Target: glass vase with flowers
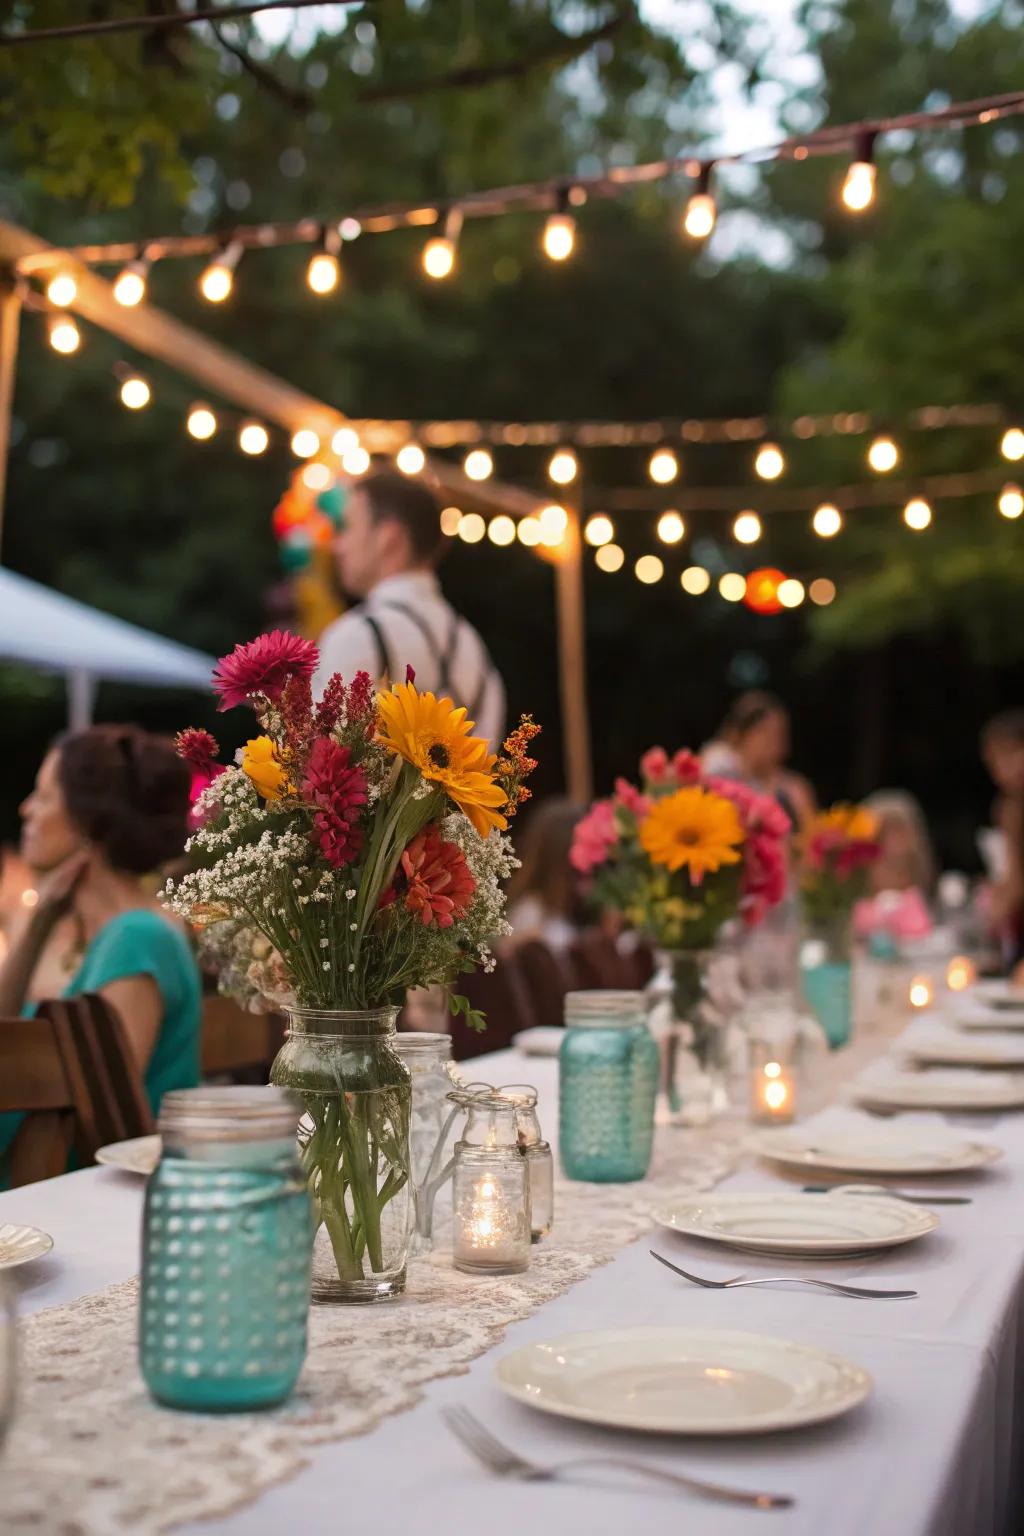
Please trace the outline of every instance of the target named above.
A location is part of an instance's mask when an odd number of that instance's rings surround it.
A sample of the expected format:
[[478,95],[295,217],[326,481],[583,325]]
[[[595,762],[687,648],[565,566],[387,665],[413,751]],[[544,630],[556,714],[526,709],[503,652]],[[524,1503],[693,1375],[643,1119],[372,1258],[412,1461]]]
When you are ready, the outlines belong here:
[[853,1026],[852,937],[854,907],[867,893],[868,871],[880,852],[877,817],[865,807],[839,803],[815,816],[800,838],[800,892],[804,929],[800,953],[802,987],[806,1003],[813,1010],[833,1049],[848,1042]]

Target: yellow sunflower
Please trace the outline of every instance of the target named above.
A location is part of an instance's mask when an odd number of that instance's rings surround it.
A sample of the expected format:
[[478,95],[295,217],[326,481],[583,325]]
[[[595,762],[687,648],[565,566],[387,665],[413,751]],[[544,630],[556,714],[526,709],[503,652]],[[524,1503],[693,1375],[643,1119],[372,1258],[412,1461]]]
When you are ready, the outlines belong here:
[[838,803],[827,810],[816,815],[810,829],[811,836],[826,832],[839,832],[852,841],[873,841],[878,837],[878,818],[866,807],[843,803]]
[[739,862],[741,856],[738,850],[745,838],[737,809],[731,801],[699,786],[684,787],[670,795],[657,799],[639,827],[639,841],[653,863],[667,867],[672,873],[686,867],[694,885],[700,884],[705,874],[717,872],[722,866]]
[[243,752],[241,766],[260,794],[270,801],[279,799],[290,790],[287,773],[278,756],[275,744],[269,736],[260,736],[247,742]]
[[498,809],[506,804],[506,793],[496,782],[493,773],[496,757],[488,752],[486,740],[472,736],[473,727],[465,708],[456,708],[450,698],[437,699],[431,692],[419,693],[412,683],[403,683],[378,696],[378,737],[387,749],[414,765],[427,780],[438,783],[484,838],[494,826],[504,830],[508,822]]

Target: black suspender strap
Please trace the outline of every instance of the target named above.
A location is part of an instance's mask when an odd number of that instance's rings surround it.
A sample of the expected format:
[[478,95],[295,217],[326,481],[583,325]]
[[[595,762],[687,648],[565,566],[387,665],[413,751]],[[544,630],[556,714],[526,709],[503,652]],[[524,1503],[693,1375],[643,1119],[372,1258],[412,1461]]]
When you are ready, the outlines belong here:
[[368,628],[372,637],[377,655],[377,667],[376,680],[386,679],[393,682],[391,660],[385,637],[380,625],[369,613],[364,611],[360,616]]
[[[384,608],[400,613],[412,623],[421,634],[438,669],[437,691],[440,695],[453,694],[451,671],[457,648],[459,626],[461,621],[459,615],[453,610],[443,649],[421,615],[414,609],[402,603],[393,602],[379,605],[376,619],[366,612],[361,615],[372,632],[380,664],[380,674],[401,682],[393,674],[389,649],[379,618]],[[477,721],[494,668],[489,654],[481,639],[484,666],[472,702],[468,707],[468,718]]]

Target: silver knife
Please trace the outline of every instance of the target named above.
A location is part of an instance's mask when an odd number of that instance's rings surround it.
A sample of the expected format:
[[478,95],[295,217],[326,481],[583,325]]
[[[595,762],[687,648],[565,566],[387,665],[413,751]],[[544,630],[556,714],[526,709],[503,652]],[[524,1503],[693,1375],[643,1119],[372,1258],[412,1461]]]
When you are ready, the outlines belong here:
[[803,1192],[815,1194],[827,1194],[835,1192],[857,1193],[866,1196],[886,1196],[924,1205],[960,1205],[972,1203],[971,1197],[951,1195],[937,1195],[913,1194],[881,1186],[858,1186],[808,1185],[803,1187]]

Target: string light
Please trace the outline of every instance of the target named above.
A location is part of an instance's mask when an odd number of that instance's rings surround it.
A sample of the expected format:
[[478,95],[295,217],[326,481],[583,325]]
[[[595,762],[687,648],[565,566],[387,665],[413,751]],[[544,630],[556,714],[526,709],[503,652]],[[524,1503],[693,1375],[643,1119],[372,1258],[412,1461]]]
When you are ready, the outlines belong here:
[[197,403],[191,406],[186,420],[186,427],[189,434],[196,440],[203,441],[210,439],[216,433],[218,425],[216,415],[209,407],[201,403]]
[[694,191],[687,202],[683,220],[684,231],[692,240],[705,240],[713,231],[717,217],[717,210],[715,200],[710,188],[710,184],[713,162],[708,161],[700,166]]
[[742,601],[746,593],[747,582],[744,576],[738,573],[729,572],[724,574],[719,580],[718,589],[721,596],[727,601],[734,603]]
[[1006,430],[1001,438],[1000,450],[1003,457],[1012,462],[1020,461],[1024,456],[1024,430],[1015,426]]
[[878,473],[887,473],[898,465],[900,455],[896,444],[890,436],[883,435],[875,438],[869,446],[867,453],[867,461],[871,469]]
[[648,473],[651,480],[657,484],[667,484],[673,482],[679,474],[679,464],[676,456],[670,449],[659,449],[652,454],[648,464]]
[[442,534],[449,537],[457,535],[463,514],[459,508],[450,505],[442,510],[440,516],[440,526]]
[[575,454],[570,449],[559,449],[552,455],[547,468],[548,477],[554,483],[560,485],[568,485],[576,478],[578,471],[578,462]]
[[145,408],[151,401],[151,390],[147,381],[139,375],[129,375],[123,379],[120,390],[120,398],[125,407],[132,410],[139,410]]
[[78,288],[77,280],[71,271],[62,268],[49,279],[45,290],[47,299],[54,307],[65,308],[73,304],[77,296]]
[[486,527],[483,517],[479,513],[471,512],[465,514],[460,521],[458,529],[458,537],[465,542],[472,544],[480,542],[485,535]]
[[425,243],[422,254],[422,264],[425,274],[435,280],[442,280],[450,276],[456,265],[457,240],[461,231],[463,219],[461,210],[453,206],[448,212],[445,219],[442,235],[433,237]]
[[360,443],[358,432],[354,428],[346,426],[340,426],[334,433],[331,440],[332,451],[340,458],[344,457],[350,451],[359,447]]
[[569,188],[560,188],[556,195],[556,209],[547,217],[542,236],[542,247],[547,257],[554,262],[563,262],[573,255],[576,241],[576,227],[575,220],[569,212]]
[[324,296],[334,291],[340,284],[341,272],[338,254],[341,237],[336,229],[329,229],[325,226],[321,234],[320,247],[311,256],[307,269],[306,277],[307,285],[315,295]]
[[242,253],[242,246],[237,243],[231,243],[222,249],[207,266],[200,277],[199,288],[204,299],[210,303],[222,303],[231,295],[234,284],[234,273]]
[[568,525],[568,514],[565,508],[556,504],[551,504],[544,507],[539,514],[540,542],[547,547],[557,547],[565,536]]
[[843,525],[843,518],[838,508],[831,504],[825,503],[816,509],[813,515],[812,522],[813,531],[821,538],[831,538],[839,533]]
[[808,592],[811,602],[818,606],[826,606],[833,601],[836,595],[836,586],[829,578],[816,578],[810,585]]
[[126,264],[122,269],[113,286],[113,296],[116,302],[123,307],[134,308],[144,299],[147,289],[149,262],[145,259],[140,257]]
[[471,451],[466,455],[463,466],[464,472],[469,479],[478,482],[486,481],[492,475],[494,467],[492,455],[485,449],[476,449]]
[[790,577],[782,581],[778,586],[777,593],[778,600],[784,608],[790,609],[798,607],[803,603],[805,596],[804,584],[797,579]]
[[424,469],[426,462],[426,456],[419,444],[410,442],[406,444],[398,451],[395,461],[400,472],[409,476],[417,475]]
[[592,546],[597,547],[607,544],[613,539],[615,532],[613,522],[606,514],[599,513],[593,515],[588,519],[583,531],[585,541]]
[[1012,483],[1008,483],[1003,487],[998,500],[998,509],[1002,516],[1011,520],[1019,518],[1024,512],[1024,495],[1018,486]]
[[704,567],[695,565],[685,568],[680,577],[681,585],[684,591],[691,595],[697,596],[706,593],[711,583],[711,575]]
[[70,355],[78,350],[81,340],[80,330],[72,316],[62,314],[49,317],[48,325],[48,341],[53,350],[64,355]]
[[762,479],[771,481],[777,479],[782,474],[785,467],[785,459],[779,447],[774,442],[767,442],[760,446],[756,455],[754,465],[755,473]]
[[531,514],[520,519],[517,529],[517,536],[520,542],[526,547],[534,547],[541,542],[541,528],[539,519]]
[[301,478],[304,485],[309,489],[318,492],[325,490],[331,483],[333,477],[328,466],[320,461],[304,465]]
[[661,580],[664,573],[664,565],[661,559],[655,555],[648,554],[640,557],[635,564],[634,571],[637,578],[642,584],[653,584]]
[[510,516],[502,514],[493,518],[488,527],[488,537],[496,546],[508,546],[516,541],[516,524],[514,519]]
[[915,531],[922,531],[928,527],[932,521],[932,510],[928,502],[922,498],[912,498],[906,505],[903,512],[903,519],[907,527]]
[[269,435],[262,423],[255,421],[247,421],[242,424],[239,430],[238,439],[240,450],[250,456],[257,456],[265,452],[269,444]]
[[311,458],[320,451],[321,445],[319,436],[315,431],[309,428],[299,428],[292,436],[290,445],[293,453],[299,458]]
[[366,473],[371,463],[371,456],[365,448],[358,444],[345,451],[341,458],[341,466],[345,474],[351,477],[358,477]]
[[657,534],[660,540],[667,544],[675,544],[681,541],[685,534],[685,523],[678,511],[668,510],[661,515],[657,524]]
[[595,563],[601,571],[608,573],[614,573],[620,570],[624,564],[625,556],[623,549],[615,543],[607,543],[598,548],[595,553]]
[[856,136],[854,158],[847,170],[841,192],[842,201],[850,212],[860,213],[870,207],[875,198],[877,170],[873,159],[876,134],[874,130],[860,130]]
[[733,525],[733,536],[739,542],[747,545],[755,543],[760,539],[762,532],[762,526],[761,519],[755,511],[742,511],[735,519]]

